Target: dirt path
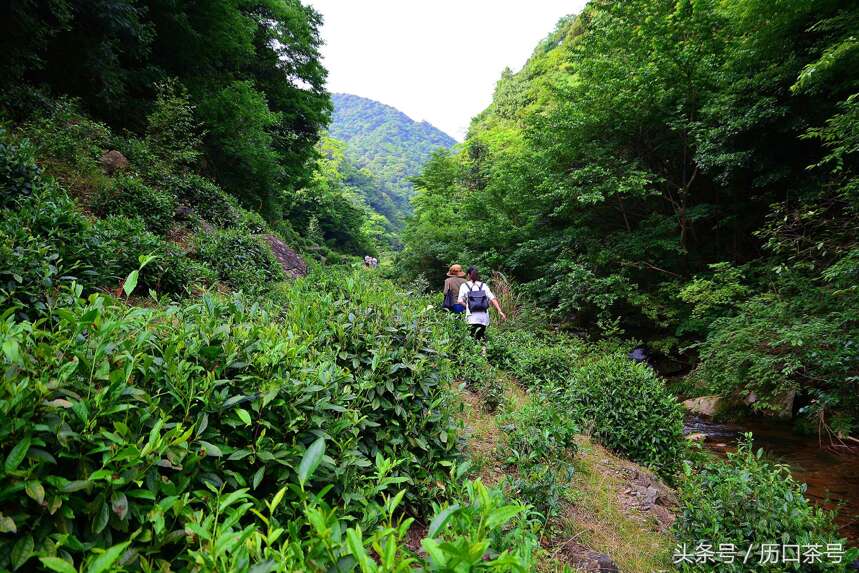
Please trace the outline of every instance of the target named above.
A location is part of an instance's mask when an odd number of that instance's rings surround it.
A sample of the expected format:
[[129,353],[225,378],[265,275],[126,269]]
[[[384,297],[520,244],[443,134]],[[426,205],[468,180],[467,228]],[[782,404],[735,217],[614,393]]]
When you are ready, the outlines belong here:
[[[543,531],[542,545],[544,550],[539,569],[547,572],[574,571],[620,571],[626,573],[649,573],[672,570],[671,555],[675,541],[670,531],[676,499],[673,491],[647,470],[627,460],[618,457],[583,435],[577,438],[578,449],[573,464],[575,471],[567,483],[567,491],[560,514],[549,521]],[[461,394],[468,453],[480,478],[488,485],[503,485],[507,477],[515,477],[516,469],[506,465],[499,451],[504,449],[504,436],[497,419],[499,412],[492,414],[483,411],[482,396],[464,389]],[[528,403],[530,397],[512,381],[504,380],[505,399],[501,409],[516,410]]]

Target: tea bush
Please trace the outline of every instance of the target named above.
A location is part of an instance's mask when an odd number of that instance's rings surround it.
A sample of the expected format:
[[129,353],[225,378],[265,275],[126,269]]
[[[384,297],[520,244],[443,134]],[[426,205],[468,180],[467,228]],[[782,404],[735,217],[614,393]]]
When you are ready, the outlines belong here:
[[[833,520],[833,514],[813,505],[804,495],[806,485],[797,483],[786,466],[773,464],[765,460],[762,449],[755,452],[750,433],[734,453],[728,453],[727,461],[713,460],[694,470],[687,466],[679,492],[681,513],[674,527],[678,540],[692,550],[703,542],[717,549],[720,544],[731,544],[743,551],[752,546],[756,550],[747,564],[740,557],[733,563],[719,563],[718,571],[767,571],[784,570],[819,571],[842,571],[850,560],[848,555],[840,563],[780,563],[774,566],[759,563],[760,544],[797,545],[817,545],[824,554],[828,544],[843,543],[837,535]],[[684,571],[700,571],[701,563],[682,563],[679,568]],[[820,561],[831,561],[824,556]]]
[[653,469],[664,478],[672,480],[684,457],[683,416],[682,407],[651,369],[630,360],[623,354],[610,354],[587,360],[573,372],[569,384],[559,389],[559,396],[585,427],[590,427],[592,433],[603,445]]
[[504,415],[501,419],[501,428],[504,432],[503,451],[504,462],[517,470],[510,484],[517,496],[531,504],[547,519],[559,511],[561,499],[566,490],[565,485],[572,476],[573,470],[571,462],[577,448],[574,439],[578,429],[573,420],[552,403],[536,397],[520,409]]
[[529,388],[561,383],[565,382],[576,365],[582,350],[580,344],[572,338],[557,336],[543,339],[525,331],[513,330],[506,330],[494,334],[489,338],[488,355],[492,363],[508,370],[516,376],[520,383]]
[[95,206],[96,211],[103,216],[116,215],[114,216],[137,217],[143,220],[148,230],[158,235],[164,235],[172,227],[175,208],[175,199],[171,193],[148,185],[137,177],[125,175],[119,175],[113,179],[110,186],[101,193]]
[[176,244],[168,242],[148,231],[143,221],[137,218],[117,217],[109,217],[96,222],[93,229],[100,276],[99,283],[105,286],[111,285],[116,286],[138,267],[140,256],[152,255],[156,258],[140,271],[138,284],[141,292],[146,293],[150,288],[162,294],[182,294],[190,292],[194,286],[205,286],[214,283],[217,279],[215,272],[203,263],[190,259]]
[[242,220],[236,201],[212,181],[197,175],[190,174],[178,176],[171,176],[164,183],[165,187],[169,188],[179,201],[193,207],[194,211],[206,221],[218,227],[227,228],[237,226]]
[[[411,508],[423,508],[446,494],[440,483],[457,457],[457,426],[454,418],[448,325],[418,300],[403,299],[395,290],[364,277],[328,272],[276,290],[269,301],[252,302],[237,294],[228,299],[206,296],[192,303],[135,309],[98,294],[81,300],[81,290],[45,310],[44,320],[20,321],[7,313],[0,325],[0,345],[4,367],[0,408],[0,530],[15,532],[24,545],[0,548],[0,567],[32,555],[84,560],[91,547],[117,547],[130,542],[135,557],[155,565],[202,539],[211,504],[237,503],[245,492],[257,499],[269,499],[286,486],[278,518],[286,524],[303,513],[300,490],[324,488],[346,516],[364,515],[379,495],[375,484],[382,458],[396,461],[395,483],[409,484],[405,500]],[[312,479],[302,475],[303,460],[320,440],[326,445]],[[294,521],[291,537],[303,538],[309,530]],[[477,540],[482,550],[471,557],[480,560],[489,546]],[[220,532],[240,524],[232,521],[218,526]]]
[[272,287],[276,282],[284,279],[282,268],[274,256],[269,245],[263,239],[250,235],[245,229],[223,229],[199,235],[197,241],[197,257],[216,271],[221,280],[238,290],[253,292],[263,291]]
[[30,144],[25,140],[21,142],[16,142],[8,139],[4,130],[0,127],[0,208],[14,207],[16,200],[30,195],[34,192],[34,187],[42,172],[36,164]]

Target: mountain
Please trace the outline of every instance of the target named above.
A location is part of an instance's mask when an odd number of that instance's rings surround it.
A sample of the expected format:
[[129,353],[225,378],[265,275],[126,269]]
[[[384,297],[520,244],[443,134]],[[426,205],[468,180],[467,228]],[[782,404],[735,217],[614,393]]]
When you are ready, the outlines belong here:
[[347,175],[349,184],[357,189],[372,208],[387,218],[393,228],[399,228],[405,215],[410,211],[409,201],[413,190],[409,178],[417,175],[435,150],[440,148],[449,149],[457,143],[452,137],[428,123],[415,121],[402,112],[392,107],[370,99],[348,94],[337,93],[332,96],[334,110],[329,128],[330,136],[346,143],[346,156],[355,169]]

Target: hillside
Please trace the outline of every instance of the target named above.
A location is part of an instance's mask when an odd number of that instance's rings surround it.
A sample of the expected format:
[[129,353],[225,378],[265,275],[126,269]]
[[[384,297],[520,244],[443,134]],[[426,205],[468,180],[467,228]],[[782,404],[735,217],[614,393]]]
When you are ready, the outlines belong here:
[[346,155],[355,168],[347,177],[348,183],[357,188],[373,209],[386,217],[396,229],[401,225],[403,215],[409,211],[409,199],[412,193],[412,186],[409,179],[418,174],[425,163],[438,148],[449,149],[457,143],[453,138],[426,122],[417,122],[395,108],[370,99],[348,94],[332,94],[334,110],[329,128],[331,136],[346,143]]

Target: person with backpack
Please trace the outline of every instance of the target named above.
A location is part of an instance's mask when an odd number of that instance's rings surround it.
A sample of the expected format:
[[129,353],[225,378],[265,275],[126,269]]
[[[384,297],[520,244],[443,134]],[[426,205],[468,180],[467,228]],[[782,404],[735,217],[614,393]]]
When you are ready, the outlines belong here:
[[472,266],[467,271],[468,280],[460,288],[458,302],[466,306],[466,319],[473,337],[479,341],[485,340],[486,330],[489,324],[489,306],[494,306],[503,321],[508,318],[502,310],[496,298],[487,285],[480,281],[477,269]]
[[465,310],[465,306],[458,302],[460,289],[462,285],[466,282],[464,273],[461,266],[453,263],[450,267],[445,280],[443,290],[444,301],[443,308],[456,314],[462,314]]

